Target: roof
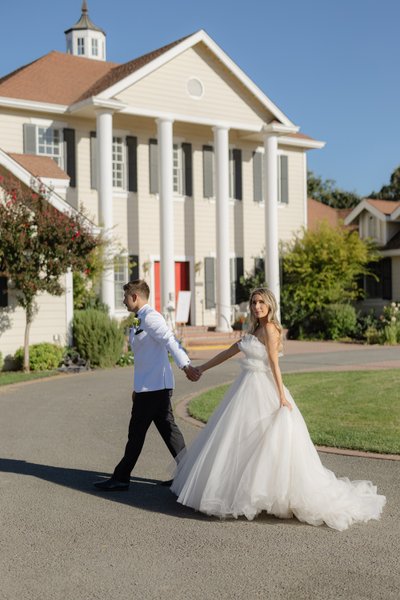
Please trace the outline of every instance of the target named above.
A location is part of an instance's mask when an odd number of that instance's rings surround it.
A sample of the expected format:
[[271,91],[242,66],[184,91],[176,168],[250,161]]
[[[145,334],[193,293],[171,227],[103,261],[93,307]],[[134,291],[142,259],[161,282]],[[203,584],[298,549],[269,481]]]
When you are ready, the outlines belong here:
[[387,243],[381,250],[385,251],[388,250],[395,250],[400,249],[400,229]]
[[53,51],[48,54],[0,79],[0,96],[56,104],[69,105],[75,102],[96,82],[117,65],[117,63],[97,61],[87,58],[74,56],[70,54]]
[[31,154],[26,154],[8,153],[9,156],[28,171],[35,177],[57,179],[69,179],[69,177],[57,164],[52,158],[45,156],[39,156]]
[[396,209],[400,207],[400,202],[387,200],[366,198],[366,200],[369,204],[373,206],[382,213],[386,215],[391,215]]
[[323,203],[312,198],[307,198],[307,225],[308,229],[313,230],[317,228],[320,222],[325,221],[330,225],[335,227],[342,223],[346,217],[352,210],[351,208],[347,209],[337,209]]

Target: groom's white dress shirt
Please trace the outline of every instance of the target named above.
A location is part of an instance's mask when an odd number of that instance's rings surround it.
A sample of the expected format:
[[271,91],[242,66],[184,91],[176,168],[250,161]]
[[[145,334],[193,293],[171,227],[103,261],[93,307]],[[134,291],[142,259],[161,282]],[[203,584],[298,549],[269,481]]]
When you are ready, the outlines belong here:
[[130,329],[129,342],[134,355],[134,392],[146,392],[164,389],[174,389],[174,377],[168,355],[169,351],[177,365],[181,369],[190,364],[190,359],[180,346],[173,333],[167,325],[162,315],[147,304],[138,311],[137,316],[140,320],[139,326]]

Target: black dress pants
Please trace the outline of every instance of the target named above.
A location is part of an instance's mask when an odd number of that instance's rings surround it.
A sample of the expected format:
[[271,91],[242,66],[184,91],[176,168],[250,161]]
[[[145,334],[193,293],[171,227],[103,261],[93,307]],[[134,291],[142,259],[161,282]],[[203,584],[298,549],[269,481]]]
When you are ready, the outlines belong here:
[[154,391],[137,393],[133,394],[133,404],[131,417],[129,427],[128,440],[123,458],[114,470],[113,479],[123,482],[129,482],[131,472],[134,467],[141,452],[149,426],[153,421],[174,459],[185,447],[185,442],[182,434],[175,422],[171,405],[172,389],[163,389]]

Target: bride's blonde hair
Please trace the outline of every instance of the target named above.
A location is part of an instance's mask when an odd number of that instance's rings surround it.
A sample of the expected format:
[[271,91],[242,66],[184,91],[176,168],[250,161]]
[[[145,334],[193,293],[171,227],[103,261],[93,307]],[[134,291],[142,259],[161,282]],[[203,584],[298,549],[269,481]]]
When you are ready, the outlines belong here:
[[252,309],[252,300],[255,295],[260,295],[268,307],[269,309],[267,317],[267,322],[270,322],[274,324],[279,334],[279,350],[282,350],[282,327],[277,316],[278,310],[278,305],[274,294],[267,288],[261,287],[261,288],[252,289],[249,300],[249,311],[250,315],[249,324],[249,333],[254,334],[259,324],[259,320],[255,316]]

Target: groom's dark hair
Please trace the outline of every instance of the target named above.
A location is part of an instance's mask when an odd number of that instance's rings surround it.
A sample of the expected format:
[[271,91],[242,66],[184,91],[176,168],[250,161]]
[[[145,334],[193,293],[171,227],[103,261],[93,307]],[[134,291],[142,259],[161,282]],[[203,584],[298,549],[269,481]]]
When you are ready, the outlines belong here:
[[136,294],[147,299],[149,298],[150,294],[150,290],[148,284],[143,280],[138,279],[138,280],[131,281],[123,286],[123,290],[130,295]]

